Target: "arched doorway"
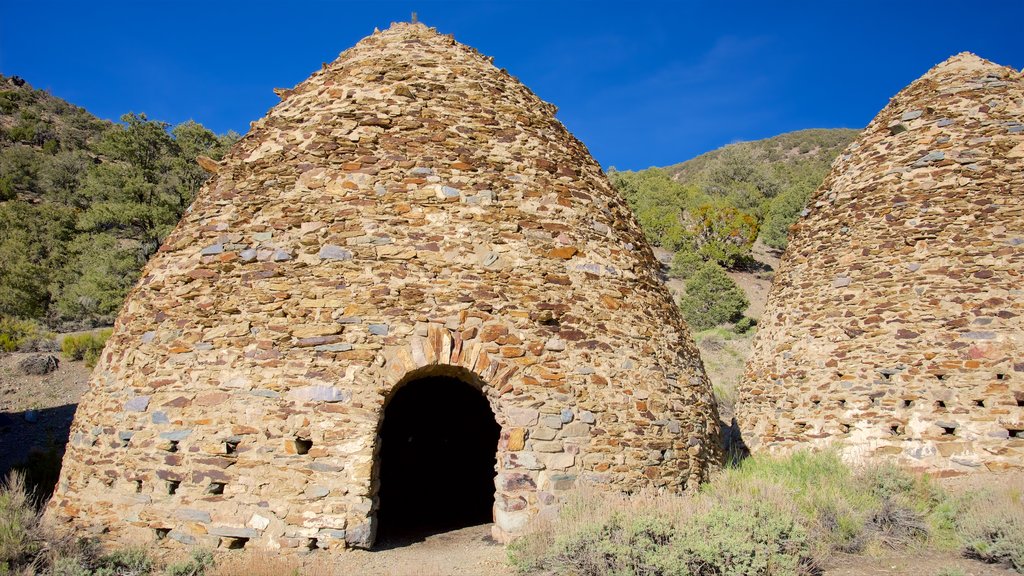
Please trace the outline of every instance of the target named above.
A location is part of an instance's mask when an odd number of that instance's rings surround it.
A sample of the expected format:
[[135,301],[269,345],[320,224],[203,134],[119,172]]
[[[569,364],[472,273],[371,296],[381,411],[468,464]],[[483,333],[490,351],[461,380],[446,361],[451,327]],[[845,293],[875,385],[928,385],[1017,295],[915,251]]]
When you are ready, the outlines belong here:
[[449,375],[416,378],[398,389],[385,408],[380,435],[378,508],[377,513],[377,544],[384,545],[419,539],[429,535],[492,521],[496,452],[500,430],[486,398],[478,388]]

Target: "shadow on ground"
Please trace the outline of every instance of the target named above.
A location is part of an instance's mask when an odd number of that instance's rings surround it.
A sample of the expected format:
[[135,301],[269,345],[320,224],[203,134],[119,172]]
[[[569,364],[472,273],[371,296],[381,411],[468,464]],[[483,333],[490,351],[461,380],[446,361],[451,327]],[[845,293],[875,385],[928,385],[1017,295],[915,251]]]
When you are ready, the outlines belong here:
[[24,471],[29,486],[34,487],[37,497],[45,500],[52,494],[57,482],[64,453],[77,404],[68,404],[62,406],[17,412],[0,412],[0,478],[5,478],[14,470]]

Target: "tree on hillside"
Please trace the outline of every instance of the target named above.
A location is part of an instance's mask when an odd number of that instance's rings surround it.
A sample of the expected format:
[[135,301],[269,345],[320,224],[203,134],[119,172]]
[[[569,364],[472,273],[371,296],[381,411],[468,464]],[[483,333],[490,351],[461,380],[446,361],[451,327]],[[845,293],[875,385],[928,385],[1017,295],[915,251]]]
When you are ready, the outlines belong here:
[[735,284],[722,267],[713,262],[707,262],[688,279],[685,285],[686,294],[680,299],[680,307],[689,325],[698,330],[704,330],[724,323],[740,320],[749,303],[741,288]]
[[150,120],[143,114],[126,114],[117,125],[99,121],[83,110],[30,87],[17,87],[0,76],[0,113],[14,116],[16,131],[0,131],[0,315],[45,320],[50,324],[71,323],[70,327],[110,323],[144,263],[179,219],[208,175],[194,162],[197,155],[207,155],[218,160],[238,137],[235,133],[219,137],[195,122],[186,122],[169,131],[168,123]]

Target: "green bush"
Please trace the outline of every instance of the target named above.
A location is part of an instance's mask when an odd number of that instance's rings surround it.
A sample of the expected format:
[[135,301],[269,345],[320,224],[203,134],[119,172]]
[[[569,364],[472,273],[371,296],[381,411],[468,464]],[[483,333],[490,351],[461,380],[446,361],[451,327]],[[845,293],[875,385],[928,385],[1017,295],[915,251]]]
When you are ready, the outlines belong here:
[[744,293],[718,264],[708,261],[685,283],[686,293],[679,302],[683,313],[690,326],[698,330],[702,330],[739,319],[749,303]]
[[110,329],[95,331],[81,334],[65,336],[61,343],[61,349],[66,358],[70,360],[84,360],[87,366],[92,367],[95,365],[106,342],[112,333]]
[[813,574],[815,569],[807,530],[801,523],[798,515],[784,499],[756,495],[745,498],[734,498],[718,502],[705,513],[696,516],[688,523],[684,524],[672,546],[674,559],[687,569],[682,573],[696,576],[716,576],[722,574],[749,576],[783,574]]
[[701,268],[704,263],[703,258],[693,250],[685,247],[674,254],[669,273],[670,277],[682,279],[688,279]]
[[8,352],[19,351],[29,351],[48,347],[47,342],[51,341],[53,336],[44,330],[37,322],[30,320],[25,320],[9,317],[0,317],[0,351]]
[[756,326],[757,322],[752,318],[745,316],[735,323],[733,330],[736,334],[744,334],[750,331]]

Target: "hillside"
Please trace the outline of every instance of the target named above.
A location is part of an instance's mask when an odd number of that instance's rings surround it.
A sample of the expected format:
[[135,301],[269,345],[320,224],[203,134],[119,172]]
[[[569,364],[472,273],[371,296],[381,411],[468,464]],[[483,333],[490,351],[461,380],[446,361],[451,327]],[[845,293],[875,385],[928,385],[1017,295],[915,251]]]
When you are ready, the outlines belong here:
[[789,226],[797,219],[811,193],[822,183],[833,161],[860,132],[846,129],[816,129],[793,132],[762,140],[732,144],[669,167],[630,172],[610,172],[610,179],[628,200],[666,269],[668,287],[681,305],[699,345],[703,362],[714,386],[721,416],[728,422],[736,390],[754,335],[753,327],[760,318],[780,252],[785,248]]
[[83,109],[35,88],[20,78],[0,76],[0,317],[34,320],[64,330],[110,323],[142,266],[183,213],[207,175],[194,163],[197,155],[220,157],[237,135],[218,136],[193,121],[169,129],[169,124],[150,120],[143,114],[125,114],[118,123],[100,120]]

